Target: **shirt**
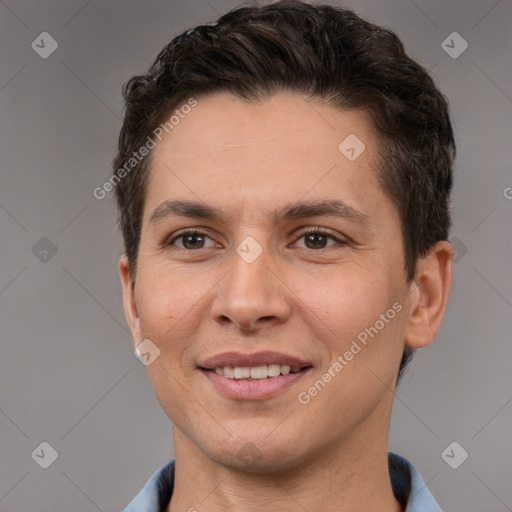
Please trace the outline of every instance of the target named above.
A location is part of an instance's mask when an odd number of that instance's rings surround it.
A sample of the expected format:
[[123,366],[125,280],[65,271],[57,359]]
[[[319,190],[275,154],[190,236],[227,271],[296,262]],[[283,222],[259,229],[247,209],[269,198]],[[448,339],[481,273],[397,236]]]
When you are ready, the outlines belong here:
[[[388,456],[388,465],[391,483],[394,495],[406,512],[442,512],[439,506],[428,489],[416,468],[406,459],[389,451]],[[164,512],[171,499],[174,487],[174,460],[170,460],[153,474],[140,492],[122,512]]]

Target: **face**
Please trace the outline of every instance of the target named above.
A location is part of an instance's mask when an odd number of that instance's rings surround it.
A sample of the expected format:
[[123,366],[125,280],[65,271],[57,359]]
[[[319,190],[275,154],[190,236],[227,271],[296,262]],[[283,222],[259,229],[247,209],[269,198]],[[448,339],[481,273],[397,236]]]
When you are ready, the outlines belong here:
[[[161,352],[148,369],[158,400],[182,437],[200,453],[228,467],[243,467],[250,457],[254,469],[285,468],[328,453],[334,447],[374,434],[368,429],[387,424],[396,378],[408,326],[411,290],[406,281],[399,213],[381,189],[376,176],[377,136],[366,113],[337,109],[308,101],[298,95],[280,93],[261,104],[250,104],[224,93],[202,99],[153,149],[143,219],[135,285],[130,286],[125,261],[120,265],[125,291],[125,307],[136,345],[148,338]],[[365,146],[356,145],[354,134]]]

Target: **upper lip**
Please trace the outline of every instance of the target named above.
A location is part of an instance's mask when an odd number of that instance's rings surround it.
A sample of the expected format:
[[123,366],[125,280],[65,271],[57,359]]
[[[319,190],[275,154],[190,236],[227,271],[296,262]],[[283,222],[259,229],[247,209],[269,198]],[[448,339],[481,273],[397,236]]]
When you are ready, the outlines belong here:
[[224,352],[208,358],[201,362],[199,366],[205,369],[214,369],[220,367],[256,367],[266,365],[275,364],[283,366],[300,367],[311,366],[311,363],[298,357],[271,351],[263,351],[250,354],[235,352]]

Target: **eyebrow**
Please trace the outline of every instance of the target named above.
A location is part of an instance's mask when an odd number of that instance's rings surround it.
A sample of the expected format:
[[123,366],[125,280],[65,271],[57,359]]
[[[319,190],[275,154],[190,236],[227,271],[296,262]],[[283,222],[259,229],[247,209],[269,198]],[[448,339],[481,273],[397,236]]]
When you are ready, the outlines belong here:
[[[284,221],[317,216],[324,216],[341,218],[349,221],[353,223],[368,224],[373,224],[373,221],[366,215],[345,203],[341,200],[324,200],[316,202],[300,202],[290,203],[286,205],[281,209],[270,212],[269,219],[276,224]],[[149,219],[149,225],[153,225],[171,217],[183,217],[195,219],[218,220],[216,221],[226,222],[227,216],[222,210],[205,204],[200,202],[188,200],[166,200],[158,205],[153,211]]]

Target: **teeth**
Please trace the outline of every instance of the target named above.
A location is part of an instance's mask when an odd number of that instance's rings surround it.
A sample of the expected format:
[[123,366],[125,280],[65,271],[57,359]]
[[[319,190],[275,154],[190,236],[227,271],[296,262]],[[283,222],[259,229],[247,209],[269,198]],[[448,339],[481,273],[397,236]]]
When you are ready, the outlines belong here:
[[237,379],[246,379],[250,377],[250,373],[251,369],[247,367],[234,367],[234,378]]
[[268,376],[273,377],[279,376],[281,372],[281,366],[276,364],[270,364],[272,365],[267,365],[267,368]]
[[281,373],[284,375],[288,375],[290,373],[291,367],[289,366],[281,366]]
[[268,366],[264,365],[263,366],[255,367],[251,367],[250,370],[250,377],[253,379],[263,379],[267,378],[267,367]]
[[264,365],[256,367],[218,367],[214,369],[215,373],[222,376],[233,379],[264,379],[270,377],[276,377],[280,375],[287,375],[291,372],[296,373],[300,372],[300,367],[291,367],[287,365],[282,365],[273,364],[269,365]]

